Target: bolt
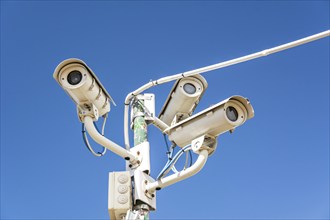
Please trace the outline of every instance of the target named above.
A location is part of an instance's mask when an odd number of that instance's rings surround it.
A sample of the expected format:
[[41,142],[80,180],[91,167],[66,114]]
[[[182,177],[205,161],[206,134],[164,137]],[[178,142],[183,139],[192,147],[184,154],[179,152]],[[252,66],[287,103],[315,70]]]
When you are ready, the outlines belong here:
[[129,167],[132,168],[132,164],[129,164]]
[[146,195],[148,192],[148,190],[145,190]]
[[137,164],[140,164],[140,161],[138,159]]
[[154,199],[155,195],[154,194],[151,195]]
[[140,151],[137,151],[137,155],[139,156],[140,155]]
[[146,186],[148,182],[146,179],[145,182]]

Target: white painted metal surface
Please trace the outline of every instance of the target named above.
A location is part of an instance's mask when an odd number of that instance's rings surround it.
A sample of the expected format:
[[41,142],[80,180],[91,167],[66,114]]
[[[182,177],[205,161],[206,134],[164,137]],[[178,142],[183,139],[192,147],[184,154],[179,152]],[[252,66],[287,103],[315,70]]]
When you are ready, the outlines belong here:
[[84,121],[86,128],[86,129],[89,134],[96,142],[105,147],[116,154],[122,157],[123,158],[130,158],[129,161],[134,164],[136,163],[138,159],[135,155],[123,148],[117,144],[108,139],[100,134],[95,127],[92,118],[88,116],[85,116]]
[[175,80],[186,77],[204,73],[210,71],[226,67],[258,58],[272,54],[304,44],[326,37],[330,36],[330,30],[329,30],[307,37],[288,43],[268,49],[255,53],[249,55],[212,65],[193,70],[173,75],[161,78],[157,80],[148,83],[142,86],[136,90],[132,92],[127,95],[125,100],[124,119],[124,136],[126,149],[129,149],[130,147],[128,132],[128,117],[129,105],[130,101],[133,97],[154,86],[158,85]]
[[[254,116],[254,111],[252,105],[244,98],[240,96],[233,96],[194,115],[170,127],[166,130],[164,132],[168,134],[170,140],[175,142],[178,146],[183,147],[191,143],[192,140],[203,135],[210,135],[215,137],[234,128],[243,124],[247,120]],[[227,116],[226,109],[230,107],[234,107],[237,111],[238,115],[237,120],[231,121]]]
[[206,150],[202,150],[199,154],[199,155],[195,163],[190,167],[185,170],[182,171],[171,175],[154,182],[148,183],[146,187],[146,191],[147,190],[151,193],[155,191],[156,189],[160,188],[164,188],[168,186],[183,180],[194,175],[200,171],[202,169],[206,162],[208,158],[208,151]]
[[169,126],[163,122],[163,121],[156,117],[154,117],[152,123],[152,124],[158,128],[163,132],[168,128],[169,128]]
[[151,177],[145,173],[140,170],[136,170],[134,173],[134,180],[135,184],[134,193],[134,204],[138,204],[138,203],[142,202],[146,204],[150,207],[151,210],[156,210],[156,193],[154,192],[150,192],[146,191],[147,183],[150,182],[154,182],[155,180]]
[[126,171],[122,172],[113,172],[109,173],[108,198],[108,209],[111,220],[115,220],[116,219],[120,220],[124,218],[126,215],[127,211],[131,209],[132,205],[132,188],[130,172]]
[[137,156],[140,163],[138,164],[133,165],[131,164],[126,164],[126,170],[131,171],[139,170],[148,174],[150,174],[150,145],[148,141],[147,141],[135,146],[130,149],[130,152]]
[[[114,103],[111,97],[105,88],[98,79],[95,73],[81,60],[74,58],[70,58],[60,63],[56,68],[53,74],[54,78],[70,97],[76,104],[78,106],[84,104],[92,104],[96,106],[99,112],[99,115],[102,116],[110,111],[110,101]],[[68,82],[68,76],[72,71],[77,71],[81,73],[81,79],[77,85],[73,85]]]
[[[166,124],[170,126],[172,122],[175,123],[188,117],[192,114],[204,93],[208,85],[206,80],[200,75],[196,75],[194,76],[180,79],[176,81],[169,94],[159,114],[159,119],[163,121]],[[185,89],[185,85],[190,85],[196,90],[189,94]],[[175,122],[172,121],[176,118]]]

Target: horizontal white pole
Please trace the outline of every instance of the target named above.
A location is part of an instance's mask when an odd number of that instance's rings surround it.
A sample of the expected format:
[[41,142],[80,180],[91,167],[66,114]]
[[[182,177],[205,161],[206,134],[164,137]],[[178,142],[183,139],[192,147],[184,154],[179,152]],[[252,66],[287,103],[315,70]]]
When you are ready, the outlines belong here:
[[154,86],[165,83],[185,77],[203,73],[214,70],[226,67],[254,59],[269,55],[275,53],[311,42],[326,37],[330,36],[330,30],[326,30],[328,31],[321,32],[317,34],[306,37],[295,41],[278,46],[245,56],[227,61],[222,62],[197,69],[161,78],[157,80],[148,83],[142,86],[138,89],[131,93],[126,97],[125,104],[129,104],[129,100],[133,97]]
[[125,159],[130,161],[130,162],[134,164],[137,162],[138,158],[133,154],[129,151],[123,148],[122,147],[103,136],[98,132],[94,125],[93,120],[90,116],[86,116],[84,117],[84,121],[86,128],[86,129],[90,136],[98,143],[116,154]]
[[275,47],[268,49],[255,53],[245,56],[227,61],[212,65],[197,69],[185,72],[183,74],[185,77],[203,73],[217,69],[223,68],[226,67],[240,63],[247,61],[265,56],[298,46],[304,44],[329,36],[330,36],[330,30],[329,30],[304,38],[285,44]]
[[150,183],[147,184],[146,189],[147,190],[152,193],[153,192],[158,188],[163,188],[183,180],[194,175],[200,171],[204,166],[208,158],[208,151],[206,150],[202,150],[199,154],[199,155],[195,163],[190,167],[180,172],[176,173],[164,178],[161,178],[160,180]]
[[125,103],[124,112],[124,141],[126,150],[130,150],[129,131],[128,121],[129,119],[129,105],[126,105]]
[[125,101],[124,124],[124,128],[125,144],[127,149],[129,149],[128,126],[128,105],[133,97],[137,95],[154,86],[176,80],[181,78],[195,75],[200,74],[214,70],[226,67],[258,58],[272,54],[304,44],[326,37],[330,36],[330,30],[328,30],[323,32],[307,37],[288,43],[268,49],[255,53],[241,57],[211,65],[197,69],[161,78],[157,80],[148,83],[142,86],[133,92],[127,95]]

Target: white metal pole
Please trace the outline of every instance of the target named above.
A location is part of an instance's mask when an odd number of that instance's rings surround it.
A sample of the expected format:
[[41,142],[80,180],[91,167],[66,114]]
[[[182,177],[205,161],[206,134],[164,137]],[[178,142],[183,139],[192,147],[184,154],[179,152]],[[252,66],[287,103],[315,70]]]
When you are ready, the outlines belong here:
[[185,77],[203,73],[217,69],[218,69],[244,62],[254,59],[269,55],[275,53],[288,49],[320,39],[325,37],[330,36],[330,30],[329,30],[304,38],[285,44],[275,47],[268,49],[255,53],[245,56],[227,61],[212,65],[201,68],[194,70],[188,71],[183,73]]
[[132,92],[127,95],[125,100],[124,123],[124,136],[126,149],[130,148],[128,132],[128,112],[130,100],[135,96],[152,87],[158,85],[165,83],[185,77],[191,76],[222,68],[226,67],[258,58],[269,55],[275,53],[311,42],[326,37],[330,36],[330,30],[328,30],[323,32],[288,43],[268,49],[255,53],[234,59],[222,62],[197,69],[165,77],[159,79],[148,83],[142,86],[136,90]]
[[134,164],[137,162],[138,158],[133,154],[129,151],[128,151],[117,144],[108,139],[100,134],[97,130],[94,125],[93,120],[90,116],[86,116],[84,117],[84,121],[86,128],[86,129],[89,134],[96,142],[105,147],[111,151]]

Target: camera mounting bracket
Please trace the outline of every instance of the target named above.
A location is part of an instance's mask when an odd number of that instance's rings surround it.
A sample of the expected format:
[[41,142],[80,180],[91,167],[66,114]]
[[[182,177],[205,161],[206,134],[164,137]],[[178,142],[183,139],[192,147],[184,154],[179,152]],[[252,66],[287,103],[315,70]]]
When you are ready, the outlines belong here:
[[97,121],[99,117],[99,112],[97,108],[94,104],[86,102],[79,105],[77,105],[77,112],[79,120],[83,123],[84,123],[84,118],[85,116],[89,116],[93,118],[93,121]]
[[191,143],[192,149],[195,153],[199,154],[201,150],[207,150],[210,157],[213,154],[217,146],[217,138],[213,136],[209,135],[204,135],[194,139]]

